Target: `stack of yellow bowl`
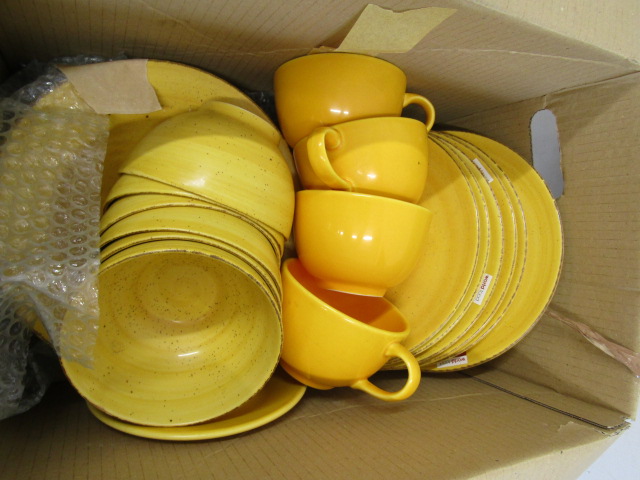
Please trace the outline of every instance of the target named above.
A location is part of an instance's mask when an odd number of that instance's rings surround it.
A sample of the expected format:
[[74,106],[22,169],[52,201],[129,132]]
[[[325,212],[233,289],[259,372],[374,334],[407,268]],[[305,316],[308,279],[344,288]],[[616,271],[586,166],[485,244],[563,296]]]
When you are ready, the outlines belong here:
[[[316,388],[347,386],[360,389],[385,400],[403,400],[414,392],[420,377],[417,361],[402,344],[410,330],[402,314],[384,296],[388,289],[402,282],[412,271],[425,243],[432,216],[431,211],[416,204],[422,195],[428,172],[427,136],[435,120],[434,108],[426,98],[406,92],[406,77],[403,71],[391,63],[370,56],[346,53],[323,53],[296,58],[280,66],[274,77],[276,111],[284,137],[293,149],[296,168],[304,189],[297,192],[294,225],[294,239],[298,258],[288,260],[283,267],[283,305],[284,343],[281,363],[286,371],[306,385]],[[394,356],[410,371],[406,385],[399,392],[384,392],[366,380]],[[401,117],[402,109],[410,104],[417,104],[425,110],[426,122]]]
[[108,192],[100,225],[101,268],[99,276],[100,329],[91,368],[72,362],[65,362],[65,371],[76,388],[92,405],[116,418],[134,424],[163,427],[195,424],[216,418],[246,403],[268,382],[278,365],[282,346],[282,291],[280,267],[285,242],[293,228],[294,190],[291,173],[279,147],[281,135],[272,124],[245,109],[222,101],[211,101],[192,111],[172,116],[156,126],[137,144],[119,170],[119,176]]

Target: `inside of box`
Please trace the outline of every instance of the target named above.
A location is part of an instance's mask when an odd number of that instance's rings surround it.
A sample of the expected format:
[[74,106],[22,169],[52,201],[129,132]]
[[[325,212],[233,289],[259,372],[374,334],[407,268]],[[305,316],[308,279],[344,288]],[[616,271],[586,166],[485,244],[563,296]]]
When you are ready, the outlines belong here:
[[[63,383],[51,389],[44,401],[30,412],[3,421],[0,438],[0,467],[8,478],[31,478],[33,465],[50,476],[95,476],[99,473],[102,478],[157,478],[206,477],[213,472],[223,478],[253,479],[258,471],[280,478],[352,478],[365,475],[369,478],[485,478],[488,471],[494,479],[526,474],[528,478],[539,478],[541,461],[556,478],[574,478],[612,442],[613,437],[604,437],[599,429],[504,392],[458,373],[424,379],[424,384],[410,400],[393,404],[385,404],[351,389],[313,390],[286,416],[250,433],[204,442],[190,443],[150,441],[116,431],[93,418],[78,395]],[[401,372],[384,372],[374,380],[383,388],[395,389],[405,381]]]
[[[638,270],[637,216],[639,168],[633,157],[638,148],[640,99],[637,65],[623,57],[504,16],[495,11],[455,0],[436,3],[457,11],[408,52],[379,55],[406,70],[410,89],[430,97],[438,112],[438,121],[489,135],[530,159],[530,120],[534,113],[547,107],[557,116],[566,189],[558,204],[562,215],[566,246],[563,273],[553,305],[627,348],[640,351],[638,316],[640,305]],[[187,473],[204,468],[226,468],[231,476],[246,447],[259,452],[248,461],[272,463],[268,450],[287,459],[295,427],[315,432],[305,440],[314,448],[335,443],[354,445],[351,451],[331,451],[338,465],[357,459],[370,466],[411,473],[411,458],[428,456],[433,447],[424,443],[425,431],[445,432],[442,436],[427,439],[444,452],[470,431],[475,442],[490,438],[489,447],[476,443],[467,452],[475,470],[496,468],[496,461],[513,461],[523,455],[559,457],[562,448],[588,444],[602,438],[596,429],[565,416],[564,411],[604,428],[617,428],[624,418],[635,415],[639,383],[627,369],[568,328],[546,315],[519,345],[486,367],[469,372],[482,382],[464,375],[428,376],[414,401],[392,408],[389,415],[373,415],[383,406],[368,404],[351,392],[312,393],[287,421],[278,422],[268,433],[223,440],[214,454],[203,447],[197,455],[201,466],[190,467],[180,446],[153,443],[144,447],[182,460],[175,465],[143,465],[145,458],[132,459],[145,471],[178,468]],[[29,61],[91,53],[107,57],[159,58],[191,64],[221,76],[247,91],[271,91],[273,71],[283,62],[323,45],[337,45],[354,23],[368,2],[264,2],[245,0],[230,3],[169,1],[154,8],[143,2],[111,1],[71,6],[63,2],[60,9],[35,9],[21,1],[0,4],[0,43],[7,72],[14,72]],[[63,436],[78,435],[86,458],[100,462],[105,472],[119,473],[122,463],[108,461],[132,454],[127,447],[141,443],[91,421],[87,411],[55,401],[29,415],[10,420],[2,428],[19,432],[33,428],[42,433],[34,449],[50,470],[65,468],[55,463],[69,453],[65,446],[46,443],[57,428]],[[301,475],[336,472],[321,459],[302,454],[287,467]],[[445,463],[454,476],[463,476],[469,467],[452,458],[425,459],[435,471]],[[351,412],[358,410],[369,420],[370,436],[348,429]],[[405,10],[437,5],[429,1],[386,1],[378,4],[389,9]],[[16,452],[31,440],[25,432],[12,443],[4,434],[1,450]],[[466,418],[481,418],[487,410],[497,413],[491,424],[469,424]],[[389,429],[399,433],[403,443],[384,445]],[[116,441],[90,442],[96,430]],[[378,453],[391,449],[397,453],[392,460]],[[490,386],[497,385],[521,395],[511,395]],[[490,433],[498,430],[511,432],[495,438]],[[390,373],[382,380],[397,381]],[[558,410],[540,409],[540,403]],[[523,402],[522,396],[539,403]]]
[[[558,123],[565,191],[558,201],[565,240],[565,256],[560,282],[552,302],[554,307],[617,343],[637,352],[640,348],[637,315],[640,298],[638,272],[640,262],[635,211],[639,200],[638,179],[640,172],[634,157],[637,147],[639,126],[632,113],[640,106],[637,74],[568,90],[486,112],[460,120],[457,125],[486,134],[508,145],[529,160],[531,147],[527,124],[536,111],[545,107],[554,113]],[[544,316],[533,331],[515,348],[492,363],[494,367],[547,386],[557,391],[634,416],[637,408],[638,381],[627,368],[592,345],[575,331],[553,318]]]
[[[295,3],[240,0],[232,4],[220,2],[191,2],[169,1],[154,7],[145,2],[110,1],[70,7],[63,1],[60,9],[32,8],[20,2],[5,2],[0,6],[2,55],[11,71],[34,59],[47,60],[57,57],[84,54],[99,54],[107,58],[124,57],[159,58],[187,63],[218,74],[245,90],[270,91],[274,69],[287,60],[325,45],[337,46],[347,34],[368,4],[366,0],[332,3],[319,3],[312,0],[304,0]],[[622,75],[637,68],[631,60],[474,4],[458,0],[432,1],[413,0],[409,2],[390,1],[378,2],[381,8],[403,12],[426,7],[448,8],[456,11],[432,30],[408,52],[379,54],[406,71],[409,81],[409,89],[427,95],[436,106],[439,121],[447,121],[491,108],[566,88]]]

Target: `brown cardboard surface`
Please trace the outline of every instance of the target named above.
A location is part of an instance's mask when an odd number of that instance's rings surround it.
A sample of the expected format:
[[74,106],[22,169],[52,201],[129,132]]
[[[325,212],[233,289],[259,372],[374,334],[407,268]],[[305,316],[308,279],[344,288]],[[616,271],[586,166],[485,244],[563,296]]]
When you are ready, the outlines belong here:
[[[104,426],[90,415],[81,399],[64,384],[58,385],[41,404],[28,413],[0,422],[0,470],[5,478],[37,479],[46,472],[46,479],[87,478],[171,479],[188,478],[251,479],[260,478],[410,479],[439,478],[512,478],[514,474],[531,473],[525,478],[543,478],[532,468],[534,459],[548,465],[556,478],[573,478],[609,444],[599,430],[461,375],[425,377],[418,391],[410,400],[394,404],[384,403],[351,389],[324,391],[310,390],[297,407],[281,419],[258,430],[230,438],[193,443],[161,442],[132,437]],[[403,381],[401,372],[386,372],[375,380],[387,388],[399,387]],[[518,464],[524,457],[533,463],[529,466]]]
[[[536,2],[532,2],[508,0],[473,0],[474,2],[505,14],[510,15],[566,36],[580,40],[636,61],[640,61],[640,35],[638,35],[638,18],[640,18],[640,4],[635,0],[618,0],[614,2],[603,2],[599,0],[571,0]],[[582,21],[576,22],[575,17],[580,17]]]
[[[341,42],[369,2],[362,0],[340,2],[243,0],[214,2],[170,0],[156,4],[140,1],[117,0],[74,4],[65,1],[51,0],[36,9],[18,0],[8,0],[0,4],[0,44],[8,66],[13,69],[35,58],[46,60],[59,56],[92,53],[108,57],[161,58],[196,65],[222,76],[242,88],[253,90],[271,90],[274,69],[287,60],[302,55],[317,47]],[[462,0],[386,0],[376,5],[400,12],[425,7],[453,8],[457,12],[432,31],[407,53],[380,55],[406,70],[409,80],[409,90],[427,95],[436,107],[440,122],[565,88],[614,77],[633,71],[637,65],[621,56],[557,34]]]
[[[636,352],[640,351],[640,325],[637,320],[640,309],[640,265],[639,240],[640,220],[637,207],[640,201],[640,167],[636,158],[640,143],[640,88],[640,75],[632,75],[586,87],[572,89],[529,102],[523,102],[456,122],[459,126],[485,133],[510,146],[527,159],[530,155],[527,123],[533,113],[541,108],[550,108],[557,117],[562,155],[562,166],[566,184],[565,195],[558,201],[565,237],[565,256],[562,274],[553,303],[564,313],[617,343]],[[634,416],[637,408],[639,384],[625,366],[601,352],[573,330],[555,319],[545,316],[534,330],[513,350],[496,360],[494,366],[584,400]]]
[[523,379],[487,365],[482,365],[466,373],[473,379],[501,389],[526,401],[532,402],[550,409],[560,412],[577,420],[593,425],[598,428],[615,433],[620,429],[627,429],[626,417],[619,412],[601,407],[560,393],[552,389]]
[[[546,317],[517,347],[485,367],[465,374],[426,376],[414,398],[397,404],[382,403],[353,390],[310,391],[295,409],[275,423],[236,437],[188,444],[144,440],[114,431],[93,418],[78,395],[63,384],[51,391],[46,400],[29,412],[0,422],[0,471],[5,478],[248,478],[478,478],[576,478],[613,440],[621,421],[635,413],[639,384],[626,369],[557,320]],[[457,10],[408,52],[382,55],[406,71],[410,90],[427,95],[437,107],[438,119],[487,134],[529,158],[528,126],[532,113],[548,106],[558,116],[566,189],[559,203],[566,234],[565,269],[553,304],[618,344],[639,350],[638,219],[638,142],[639,94],[638,65],[625,52],[620,32],[612,32],[617,41],[608,43],[603,32],[616,29],[624,10],[605,18],[600,9],[565,17],[559,25],[550,23],[556,1],[526,2],[538,7],[503,6],[508,15],[500,14],[493,0],[489,8],[460,0],[395,0],[376,3],[381,7],[397,11],[436,6]],[[339,45],[368,2],[364,0],[322,2],[303,0],[296,2],[256,0],[182,1],[107,0],[90,2],[6,0],[0,3],[0,55],[11,72],[33,59],[46,60],[63,55],[90,54],[173,60],[207,69],[246,89],[270,90],[273,71],[283,62],[321,45]],[[375,380],[390,389],[402,385],[402,372],[386,372]],[[540,11],[534,25],[524,19]],[[599,32],[597,40],[589,34],[590,26]]]

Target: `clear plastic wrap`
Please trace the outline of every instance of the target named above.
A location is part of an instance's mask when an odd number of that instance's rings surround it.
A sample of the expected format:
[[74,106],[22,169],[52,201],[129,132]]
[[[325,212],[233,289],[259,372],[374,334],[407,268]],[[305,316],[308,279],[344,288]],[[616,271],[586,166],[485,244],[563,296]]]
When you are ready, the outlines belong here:
[[[62,74],[52,66],[46,72],[10,96],[0,100],[0,360],[3,367],[0,383],[0,419],[26,410],[38,401],[48,380],[35,378],[35,388],[29,349],[32,332],[37,332],[52,345],[59,356],[90,366],[98,323],[97,274],[99,266],[99,219],[101,179],[109,127],[108,117],[94,113],[78,96]],[[71,325],[64,322],[66,312],[70,309],[78,311],[80,320]]]

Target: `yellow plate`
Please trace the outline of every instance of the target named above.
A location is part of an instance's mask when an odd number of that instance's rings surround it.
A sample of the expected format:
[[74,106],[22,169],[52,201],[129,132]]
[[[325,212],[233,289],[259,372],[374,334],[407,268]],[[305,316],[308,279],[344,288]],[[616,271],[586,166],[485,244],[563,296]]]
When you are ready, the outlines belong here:
[[156,427],[133,424],[108,415],[88,402],[87,406],[93,415],[105,424],[119,431],[133,435],[152,439],[174,441],[193,441],[215,439],[243,433],[263,426],[281,417],[295,407],[303,397],[307,387],[291,378],[279,368],[264,387],[251,399],[235,410],[225,415],[204,423],[193,425],[177,427]]
[[484,174],[466,157],[444,140],[435,132],[432,137],[460,166],[466,174],[471,176],[477,181],[482,202],[486,205],[488,216],[487,251],[487,260],[483,270],[478,272],[474,275],[476,282],[470,298],[465,298],[466,306],[460,316],[460,320],[435,343],[423,353],[420,358],[421,364],[426,365],[437,359],[473,328],[476,323],[481,321],[487,307],[499,295],[502,284],[495,281],[503,276],[503,259],[505,247],[505,239],[503,213],[510,214],[510,207],[506,212],[504,202],[506,198],[505,194],[492,187]]
[[527,248],[523,272],[520,282],[503,319],[497,323],[491,332],[466,352],[466,358],[463,362],[453,365],[439,368],[435,365],[430,366],[434,371],[445,372],[469,368],[489,361],[504,353],[520,341],[532,329],[544,312],[556,288],[562,266],[563,250],[563,241],[560,217],[556,204],[543,180],[528,162],[507,147],[491,139],[472,133],[451,131],[447,133],[474,145],[492,159],[512,183],[520,199],[525,219]]
[[524,219],[517,195],[512,185],[494,163],[470,145],[459,139],[442,134],[436,134],[439,140],[447,144],[483,172],[498,201],[502,217],[504,233],[504,247],[500,274],[493,279],[495,291],[486,302],[480,315],[469,329],[451,345],[431,360],[435,362],[454,356],[463,352],[487,334],[490,330],[502,317],[518,286],[526,253],[526,240]]
[[406,316],[411,328],[411,332],[404,344],[413,352],[422,344],[429,340],[455,319],[462,300],[471,289],[470,283],[477,264],[483,265],[485,260],[481,255],[479,210],[469,182],[455,163],[438,145],[429,139],[429,174],[423,195],[418,204],[431,210],[433,217],[423,253],[411,275],[399,285],[390,289],[385,296]]
[[[487,200],[480,185],[479,180],[469,168],[455,156],[444,150],[448,157],[459,169],[467,180],[470,191],[476,200],[477,212],[455,212],[455,214],[473,222],[474,214],[479,220],[479,240],[478,261],[475,265],[469,281],[469,287],[460,299],[454,314],[431,339],[422,343],[417,350],[415,354],[421,365],[429,365],[431,354],[431,349],[438,346],[445,336],[465,320],[466,316],[473,305],[473,299],[477,294],[478,289],[485,275],[489,260],[491,238],[490,221],[490,210],[493,214],[493,208],[495,204],[491,205]],[[458,252],[464,247],[458,246]]]
[[[118,177],[120,167],[140,140],[162,121],[180,113],[184,113],[199,107],[206,101],[217,100],[237,105],[257,115],[273,124],[267,115],[249,97],[232,85],[212,74],[186,65],[166,61],[151,60],[147,62],[147,78],[155,90],[162,109],[157,111],[145,114],[110,114],[110,133],[104,167],[102,189],[102,204],[105,204],[106,196]],[[287,144],[283,139],[279,147],[292,171],[296,170]]]

